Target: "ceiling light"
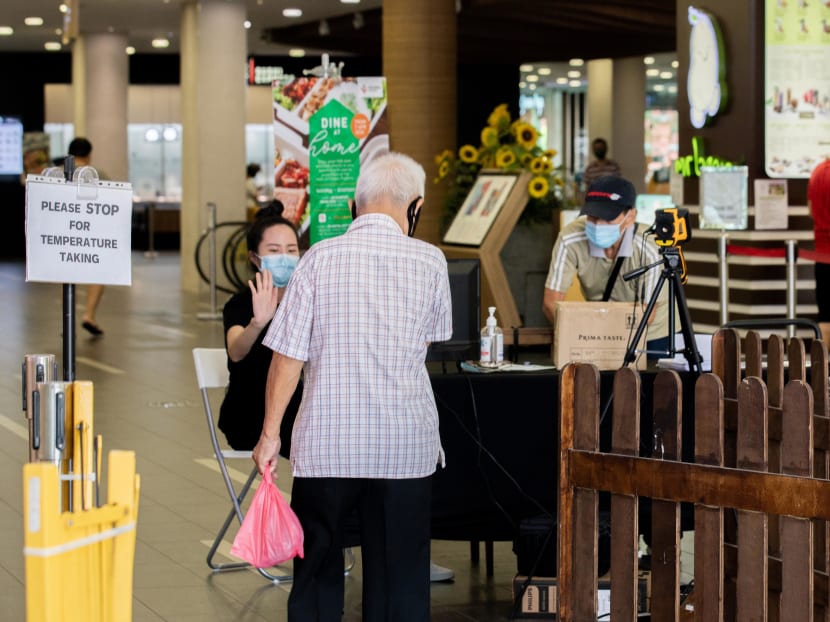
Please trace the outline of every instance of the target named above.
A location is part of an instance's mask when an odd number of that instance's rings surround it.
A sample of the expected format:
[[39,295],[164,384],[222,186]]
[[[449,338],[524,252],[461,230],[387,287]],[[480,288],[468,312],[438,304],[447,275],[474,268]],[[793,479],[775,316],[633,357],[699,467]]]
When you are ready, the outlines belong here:
[[565,85],[568,84],[568,78],[564,77],[560,77],[556,79],[556,83],[561,85]]
[[360,2],[360,0],[339,0],[344,4],[359,4]]
[[59,5],[59,12],[66,14],[69,10],[69,7],[64,3],[63,3]]
[[353,19],[352,24],[355,30],[359,30],[365,25],[364,18],[361,12],[355,12]]
[[659,70],[655,68],[651,68],[651,69],[646,70],[646,76],[651,77],[655,77],[659,76],[660,72]]
[[531,74],[526,76],[526,80],[529,82],[536,82],[540,79],[539,78],[538,76],[534,74]]
[[662,79],[667,80],[672,78],[673,76],[672,72],[668,71],[662,71],[664,72],[660,72],[659,77]]
[[519,88],[522,89],[527,87],[527,83],[523,81],[521,82],[519,82]]
[[673,60],[675,61],[672,61],[671,66],[673,68],[677,68],[679,67],[679,63],[677,60]]
[[163,138],[166,142],[170,142],[175,141],[178,137],[178,131],[173,127],[164,127],[162,134]]
[[305,56],[305,50],[300,48],[294,48],[289,50],[289,56],[292,57],[296,58],[300,58]]
[[60,28],[56,28],[54,32],[55,32],[56,35],[60,36],[63,34],[63,30]]
[[675,85],[669,85],[668,88],[668,92],[674,94],[678,93],[677,92],[677,86]]
[[243,27],[247,30],[251,29],[252,25],[251,21],[249,20],[245,20],[243,23]]
[[534,66],[531,64],[521,64],[519,68],[521,72],[530,72],[534,70]]
[[665,88],[666,87],[662,84],[657,84],[653,87],[655,92],[662,92]]
[[155,128],[150,128],[146,130],[144,137],[146,142],[158,142],[160,138],[160,132]]
[[528,88],[531,90],[531,91],[536,89],[536,85],[534,84],[530,84]]
[[643,60],[644,64],[649,65],[651,65],[655,63],[655,58],[651,56],[645,56]]
[[0,36],[10,36],[14,33],[14,29],[12,27],[8,26],[0,26]]
[[166,38],[155,38],[150,42],[153,48],[161,49],[168,48],[170,44],[169,40]]
[[581,72],[577,70],[570,70],[572,71],[568,71],[566,75],[570,78],[580,78],[581,76]]
[[574,58],[569,60],[569,65],[577,67],[585,65],[584,64],[584,60],[580,58]]
[[318,28],[318,34],[322,37],[330,35],[330,27],[328,21],[324,19],[320,21]]
[[283,16],[289,18],[298,18],[302,16],[302,10],[298,8],[287,8],[282,11]]
[[568,83],[569,86],[574,87],[580,87],[582,84],[580,80],[570,80]]
[[49,42],[44,43],[44,48],[48,51],[57,51],[61,50],[62,47],[60,42],[53,41],[49,41]]
[[136,50],[134,46],[127,46],[125,49],[126,54],[129,55],[134,55],[136,52]]
[[44,20],[40,17],[33,16],[24,18],[24,24],[28,26],[39,26],[43,25]]
[[538,70],[538,74],[541,75],[549,75],[552,73],[552,69],[548,67],[540,67]]

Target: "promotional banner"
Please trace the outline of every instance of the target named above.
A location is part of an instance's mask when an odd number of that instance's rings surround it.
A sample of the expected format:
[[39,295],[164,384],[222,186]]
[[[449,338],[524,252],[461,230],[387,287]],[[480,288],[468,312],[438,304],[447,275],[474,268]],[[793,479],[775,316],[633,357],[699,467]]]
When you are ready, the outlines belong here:
[[348,201],[353,198],[355,185],[361,165],[373,157],[390,149],[386,111],[386,83],[383,77],[353,78],[303,76],[284,83],[273,82],[275,155],[274,197],[285,205],[284,215],[297,225],[304,240],[311,243],[343,233],[352,221]]
[[131,285],[132,186],[128,183],[99,181],[92,184],[81,184],[57,178],[29,175],[26,182],[26,281],[83,284]]
[[830,74],[827,67],[830,54],[830,2],[807,0],[766,0],[765,59],[765,169],[768,176],[780,178],[808,178],[818,162],[830,156]]

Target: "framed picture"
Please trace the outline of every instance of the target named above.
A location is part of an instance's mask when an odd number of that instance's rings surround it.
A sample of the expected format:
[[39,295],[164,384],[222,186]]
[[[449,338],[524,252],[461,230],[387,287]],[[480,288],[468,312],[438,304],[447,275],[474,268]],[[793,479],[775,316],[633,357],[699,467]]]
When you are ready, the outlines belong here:
[[[476,246],[480,246],[483,242],[502,209],[516,190],[519,175],[515,173],[489,172],[482,172],[476,179],[473,186],[453,220],[443,239],[443,243]],[[526,202],[526,196],[521,199]]]

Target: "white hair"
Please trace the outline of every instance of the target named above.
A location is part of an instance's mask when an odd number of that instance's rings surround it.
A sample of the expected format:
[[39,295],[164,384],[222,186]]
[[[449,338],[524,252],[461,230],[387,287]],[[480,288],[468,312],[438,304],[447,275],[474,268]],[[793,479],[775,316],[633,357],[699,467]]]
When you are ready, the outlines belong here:
[[360,212],[364,206],[373,205],[388,201],[391,205],[405,209],[415,196],[423,197],[425,192],[425,172],[422,166],[409,156],[395,152],[389,152],[371,159],[362,169],[356,185],[355,200]]

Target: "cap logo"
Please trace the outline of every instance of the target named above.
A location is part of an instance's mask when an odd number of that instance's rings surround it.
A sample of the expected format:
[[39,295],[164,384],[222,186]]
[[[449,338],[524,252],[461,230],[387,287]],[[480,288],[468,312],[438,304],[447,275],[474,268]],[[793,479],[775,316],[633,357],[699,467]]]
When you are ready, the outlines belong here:
[[613,201],[618,201],[622,196],[616,193],[611,193],[599,191],[590,191],[586,196],[593,197],[604,197],[609,199]]

